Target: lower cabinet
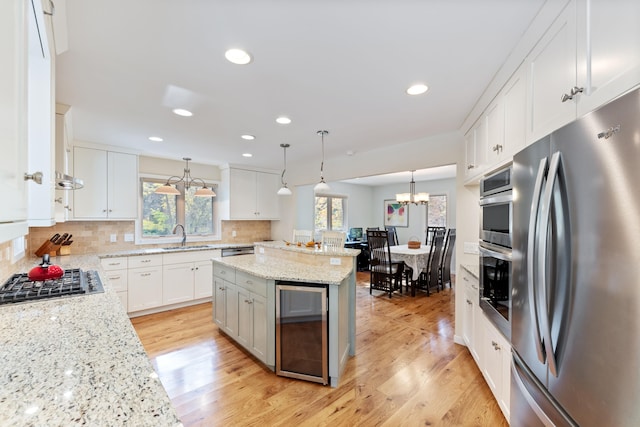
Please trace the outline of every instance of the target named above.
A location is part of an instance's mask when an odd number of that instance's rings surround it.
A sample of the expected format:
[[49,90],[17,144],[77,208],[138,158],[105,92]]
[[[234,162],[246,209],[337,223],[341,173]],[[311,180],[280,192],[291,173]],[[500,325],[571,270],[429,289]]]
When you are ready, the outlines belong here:
[[482,370],[484,377],[495,397],[506,419],[510,420],[510,379],[511,349],[510,344],[507,340],[497,329],[487,317],[483,316],[483,335],[482,347],[483,357]]
[[463,269],[461,275],[464,286],[465,303],[463,317],[463,338],[470,352],[479,366],[481,362],[480,354],[478,349],[481,339],[481,326],[482,313],[479,306],[478,283],[477,279]]
[[163,305],[163,271],[160,265],[155,267],[146,267],[129,269],[128,274],[128,281],[129,285],[128,296],[128,311],[132,312],[159,307]]
[[[270,306],[274,305],[274,301],[268,302],[268,280],[256,277],[243,272],[237,272],[233,269],[219,264],[215,264],[213,285],[214,291],[213,320],[224,332],[254,355],[257,359],[270,366],[274,365],[273,355],[269,348],[268,343],[273,345],[275,337],[272,323],[269,319]],[[271,318],[273,321],[273,312]]]
[[128,262],[127,257],[119,257],[117,258],[112,258],[102,259],[101,262],[102,267],[105,272],[105,278],[109,284],[117,293],[125,310],[128,310],[128,269],[127,271]]
[[194,274],[195,272],[193,263],[180,263],[180,264],[163,265],[163,305],[168,305],[188,301],[194,299]]

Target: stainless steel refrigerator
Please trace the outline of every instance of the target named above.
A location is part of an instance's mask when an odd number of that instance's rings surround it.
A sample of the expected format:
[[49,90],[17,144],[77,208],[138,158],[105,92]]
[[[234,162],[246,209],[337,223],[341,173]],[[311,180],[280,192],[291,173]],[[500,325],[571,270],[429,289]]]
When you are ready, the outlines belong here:
[[517,427],[547,425],[614,426],[640,426],[640,92],[636,89],[542,139],[514,156],[512,335],[511,425]]

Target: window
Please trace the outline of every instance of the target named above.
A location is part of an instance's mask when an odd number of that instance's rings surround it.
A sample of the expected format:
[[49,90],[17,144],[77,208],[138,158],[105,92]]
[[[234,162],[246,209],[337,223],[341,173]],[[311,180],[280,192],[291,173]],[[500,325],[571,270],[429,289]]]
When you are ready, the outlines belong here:
[[215,198],[193,196],[198,187],[192,187],[185,193],[184,187],[180,183],[177,187],[181,194],[177,195],[156,194],[155,190],[166,182],[166,180],[145,177],[141,180],[142,190],[142,211],[140,223],[141,227],[140,234],[142,238],[152,238],[172,236],[175,224],[183,224],[187,235],[198,235],[211,237],[215,232],[214,214],[215,210]]
[[346,197],[340,196],[315,196],[314,223],[314,229],[316,233],[326,230],[346,231],[345,218],[346,220]]
[[447,227],[447,195],[430,195],[426,210],[427,214],[427,226],[434,226]]

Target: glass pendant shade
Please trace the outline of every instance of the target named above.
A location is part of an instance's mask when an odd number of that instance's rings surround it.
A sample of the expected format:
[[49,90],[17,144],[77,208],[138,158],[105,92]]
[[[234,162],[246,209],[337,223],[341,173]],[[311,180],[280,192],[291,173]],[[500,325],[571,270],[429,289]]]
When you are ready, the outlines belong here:
[[292,195],[292,192],[288,187],[284,186],[278,190],[277,195],[282,196],[288,196]]
[[322,158],[320,172],[320,181],[314,188],[314,194],[322,193],[326,193],[330,191],[329,185],[325,183],[323,174],[324,156],[324,136],[328,134],[328,131],[324,130],[320,130],[316,133],[321,135],[322,147]]
[[160,194],[174,195],[178,195],[182,193],[178,190],[167,182],[167,183],[160,187],[156,189],[155,193]]
[[215,197],[216,193],[211,189],[207,187],[202,187],[195,191],[194,196],[199,197]]

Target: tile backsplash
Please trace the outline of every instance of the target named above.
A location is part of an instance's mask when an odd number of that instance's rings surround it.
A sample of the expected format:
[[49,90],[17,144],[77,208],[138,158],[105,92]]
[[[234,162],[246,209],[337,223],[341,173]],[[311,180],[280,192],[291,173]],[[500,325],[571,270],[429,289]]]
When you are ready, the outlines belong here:
[[[70,247],[71,254],[105,253],[134,250],[140,248],[152,248],[156,246],[173,246],[168,244],[154,245],[137,245],[133,242],[124,242],[124,234],[135,234],[135,221],[69,221],[49,227],[33,227],[28,230],[26,252],[28,257],[33,257],[35,262],[34,252],[44,241],[49,239],[56,233],[61,235],[65,233],[71,234],[73,242]],[[250,243],[258,241],[271,240],[271,221],[221,221],[221,240],[197,243]],[[5,255],[12,242],[0,243],[0,281],[9,276],[12,270],[12,265]],[[117,240],[113,244],[110,240],[112,234],[116,234]]]

